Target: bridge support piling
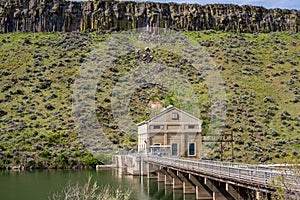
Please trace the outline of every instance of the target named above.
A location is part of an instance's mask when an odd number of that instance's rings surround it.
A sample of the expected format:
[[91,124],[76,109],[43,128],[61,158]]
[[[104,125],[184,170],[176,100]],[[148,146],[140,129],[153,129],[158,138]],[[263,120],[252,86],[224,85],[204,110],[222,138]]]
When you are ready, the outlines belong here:
[[178,176],[177,176],[175,171],[171,169],[167,168],[169,169],[167,170],[171,177],[172,177],[173,181],[173,189],[182,189],[183,187],[183,183]]
[[195,187],[193,185],[188,182],[185,182],[184,180],[183,185],[183,193],[186,194],[194,194],[195,192]]
[[157,179],[157,177],[154,172],[147,172],[147,178],[150,179]]
[[165,185],[173,185],[173,178],[169,175],[165,175]]
[[[152,155],[146,157],[141,160],[148,164],[138,165],[131,165],[129,158],[123,161],[121,156],[119,157],[114,157],[114,161],[116,162],[116,166],[125,166],[129,169],[137,166],[151,178],[154,173],[159,174],[157,176],[159,188],[166,187],[167,184],[173,185],[173,189],[183,189],[183,194],[196,194],[197,199],[229,200],[234,199],[239,200],[250,199],[252,200],[271,199],[271,195],[274,191],[267,184],[271,177],[275,177],[277,174],[272,167],[260,169],[260,166],[253,167],[253,166],[231,164],[229,165],[225,165],[221,162],[213,162],[192,160],[181,158],[177,158],[161,157]],[[259,177],[265,177],[262,181]]]
[[183,184],[183,193],[186,194],[194,194],[196,191],[194,186],[184,174],[185,173],[182,173],[178,171],[177,172],[177,176],[182,180]]
[[204,183],[202,179],[202,181],[198,179],[197,178],[197,177],[191,174],[189,174],[189,179],[196,187],[196,199],[199,200],[212,200],[213,198],[213,193]]
[[146,171],[147,175],[147,178],[150,179],[157,179],[156,171],[158,168],[158,167],[149,163],[148,162]]
[[165,175],[164,179],[165,178],[164,182],[165,180],[165,185],[172,185],[173,184],[173,180],[171,175],[169,174],[165,168],[161,168],[160,171]]
[[261,200],[261,193],[258,191],[256,191],[256,200]]
[[157,172],[157,178],[158,182],[164,182],[165,180],[165,176],[160,170],[158,171]]
[[236,200],[243,200],[245,199],[242,195],[241,196],[239,192],[236,188],[236,187],[228,183],[226,183],[226,191]]
[[223,189],[221,184],[218,184],[213,181],[208,179],[209,178],[204,178],[204,182],[213,192],[213,200],[234,200],[234,199],[225,189],[224,187]]

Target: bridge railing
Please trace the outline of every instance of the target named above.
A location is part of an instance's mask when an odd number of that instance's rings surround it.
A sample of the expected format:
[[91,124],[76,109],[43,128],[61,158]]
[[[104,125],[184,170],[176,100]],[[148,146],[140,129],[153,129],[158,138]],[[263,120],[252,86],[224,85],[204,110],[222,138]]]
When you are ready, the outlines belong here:
[[274,182],[279,176],[282,181],[287,182],[299,190],[300,190],[300,186],[297,183],[293,174],[286,173],[286,171],[278,171],[276,168],[256,165],[233,163],[228,162],[212,161],[208,161],[196,160],[181,158],[164,157],[154,156],[147,156],[143,158],[143,159],[149,162],[153,162],[161,165],[180,169],[185,170],[192,172],[204,174],[211,176],[236,182],[250,185],[254,185],[267,188],[274,187]]

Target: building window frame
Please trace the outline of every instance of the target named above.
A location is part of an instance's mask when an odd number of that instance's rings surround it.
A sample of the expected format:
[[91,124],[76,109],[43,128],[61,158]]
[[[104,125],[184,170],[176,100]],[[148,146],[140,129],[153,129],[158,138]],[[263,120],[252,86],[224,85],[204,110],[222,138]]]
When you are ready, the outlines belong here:
[[188,129],[195,129],[196,125],[188,125]]
[[[174,156],[178,156],[179,154],[179,148],[178,150],[179,146],[179,143],[178,142],[174,142],[172,143],[171,144],[171,155]],[[173,145],[176,145],[176,154],[173,154]]]
[[[188,145],[188,156],[196,156],[196,142],[189,142]],[[193,147],[193,154],[191,154],[191,146],[189,145],[193,145],[194,149]]]
[[172,120],[178,120],[179,118],[179,114],[176,112],[172,112]]
[[160,129],[161,129],[161,125],[153,125],[153,129],[157,129],[155,130]]

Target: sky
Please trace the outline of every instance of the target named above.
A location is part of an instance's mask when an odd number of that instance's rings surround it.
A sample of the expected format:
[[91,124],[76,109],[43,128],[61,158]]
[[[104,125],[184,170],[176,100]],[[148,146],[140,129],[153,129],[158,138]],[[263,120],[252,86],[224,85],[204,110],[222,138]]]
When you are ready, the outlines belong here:
[[[164,2],[168,2],[187,3],[208,4],[214,4],[219,3],[230,4],[247,5],[251,5],[262,6],[266,8],[280,8],[295,9],[300,10],[300,0],[135,0],[138,1],[145,1]],[[75,1],[87,1],[85,0],[72,0]],[[123,0],[118,0],[121,1]]]

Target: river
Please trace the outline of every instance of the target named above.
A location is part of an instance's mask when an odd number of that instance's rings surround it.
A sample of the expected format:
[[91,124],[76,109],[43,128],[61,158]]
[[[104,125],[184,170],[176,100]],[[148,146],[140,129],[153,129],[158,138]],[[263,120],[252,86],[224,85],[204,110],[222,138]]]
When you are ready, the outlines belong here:
[[150,180],[145,177],[126,175],[114,169],[102,169],[97,171],[95,170],[49,170],[17,171],[0,171],[0,200],[47,200],[51,194],[61,191],[69,182],[74,184],[79,183],[85,183],[90,175],[92,177],[92,181],[96,181],[99,186],[109,185],[115,188],[120,187],[124,189],[130,188],[132,192],[131,200],[178,200],[183,199],[190,200],[195,199],[195,195],[183,195],[182,190],[173,190],[171,186],[165,186],[163,182],[158,182],[152,179]]

